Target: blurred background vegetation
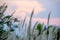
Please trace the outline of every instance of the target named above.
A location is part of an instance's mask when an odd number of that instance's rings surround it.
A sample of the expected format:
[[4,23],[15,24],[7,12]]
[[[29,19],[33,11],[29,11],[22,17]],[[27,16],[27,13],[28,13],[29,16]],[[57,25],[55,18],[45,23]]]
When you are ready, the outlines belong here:
[[[31,13],[30,20],[29,21],[28,27],[27,30],[26,29],[23,31],[24,35],[23,35],[24,37],[18,36],[20,34],[20,27],[22,27],[22,31],[25,25],[24,24],[25,24],[26,16],[23,22],[22,22],[23,24],[19,24],[17,25],[17,24],[13,25],[14,23],[18,23],[21,22],[21,21],[18,20],[18,19],[13,17],[13,14],[15,13],[15,11],[14,12],[13,11],[11,15],[8,15],[6,16],[4,15],[4,12],[5,12],[8,6],[6,5],[6,3],[4,3],[3,5],[0,5],[0,40],[60,40],[60,28],[58,26],[54,26],[54,25],[49,25],[49,19],[50,19],[51,12],[49,12],[48,19],[47,19],[48,21],[47,21],[47,25],[44,25],[44,23],[42,24],[38,22],[35,23],[34,27],[31,29],[31,24],[33,23],[31,21],[32,21],[32,18],[34,14],[34,8]],[[19,33],[17,36],[15,31],[16,31],[16,28],[18,29]],[[14,23],[12,23],[14,21]],[[7,25],[7,27],[5,25]],[[5,29],[5,27],[7,28]],[[27,33],[27,35],[25,33]],[[12,37],[12,35],[14,36]],[[24,35],[26,35],[26,37]],[[19,25],[22,25],[22,26]],[[24,32],[25,31],[25,33]],[[26,27],[25,27],[26,28]],[[14,34],[14,35],[13,34]],[[10,36],[11,36],[11,37]],[[15,37],[16,36],[16,37]]]

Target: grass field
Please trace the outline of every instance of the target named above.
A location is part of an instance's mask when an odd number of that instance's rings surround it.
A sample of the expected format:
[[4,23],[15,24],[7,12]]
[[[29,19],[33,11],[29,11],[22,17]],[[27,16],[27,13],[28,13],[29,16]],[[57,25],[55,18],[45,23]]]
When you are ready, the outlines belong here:
[[[45,25],[38,22],[37,21],[31,30],[32,25],[31,27],[32,23],[32,18],[34,14],[34,9],[32,10],[30,18],[28,25],[27,27],[25,22],[26,18],[25,16],[25,19],[22,21],[21,21],[16,18],[12,18],[12,17],[15,12],[15,11],[11,14],[13,15],[9,15],[5,16],[4,13],[7,7],[7,6],[4,2],[4,4],[0,6],[0,40],[60,40],[60,27],[53,25],[49,25],[49,21],[51,13],[52,12],[49,12],[48,17],[47,21],[48,19],[47,24],[48,25],[43,26]],[[12,22],[13,22],[13,23],[12,24]]]

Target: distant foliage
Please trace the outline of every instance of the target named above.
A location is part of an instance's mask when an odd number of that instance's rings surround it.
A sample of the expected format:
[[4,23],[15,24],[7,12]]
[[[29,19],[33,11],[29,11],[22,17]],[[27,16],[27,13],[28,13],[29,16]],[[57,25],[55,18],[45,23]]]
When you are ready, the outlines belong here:
[[37,27],[38,32],[39,30],[39,36],[42,30],[42,26],[43,28],[42,24],[38,24]]
[[[28,37],[21,38],[21,39],[22,40],[26,40],[23,38],[26,38],[28,40],[41,40],[45,37],[47,37],[43,40],[60,40],[60,28],[56,27],[52,25],[49,25],[49,23],[51,12],[48,14],[47,24],[47,28],[46,26],[43,25],[45,24],[41,24],[37,22],[31,30],[32,25],[31,27],[32,23],[32,19],[34,12],[34,8],[31,13],[30,20],[29,21],[27,31],[25,28],[25,31],[24,29],[25,24],[26,18],[25,16],[25,18],[21,24],[15,25],[17,24],[14,25],[16,30],[17,27],[18,32],[17,35],[19,33],[20,34],[20,28],[21,26],[19,25],[23,25],[22,26],[21,30],[23,30],[23,33],[22,34],[26,35],[24,33],[26,30],[27,36]],[[17,18],[15,18],[13,19],[12,17],[15,12],[15,11],[10,15],[5,16],[4,14],[5,10],[6,12],[7,6],[5,2],[4,4],[0,6],[0,40],[7,40],[7,37],[9,40],[8,35],[11,31],[12,32],[16,31],[12,28],[14,27],[11,27],[12,23],[11,19],[12,20],[14,20],[14,22],[18,22],[16,21],[20,22],[22,21],[18,21]],[[2,28],[4,28],[4,24],[8,24],[6,25],[11,29],[7,31]],[[19,39],[17,40],[20,40],[20,38],[21,37],[18,37],[19,35],[16,37],[15,38],[16,39],[17,38]],[[13,33],[12,36],[14,34],[15,37],[16,35]],[[14,38],[13,36],[13,40]],[[19,27],[18,28],[18,26],[19,26]],[[12,35],[10,35],[10,36],[11,36]],[[43,35],[44,35],[44,36],[43,37]],[[51,37],[50,38],[50,36],[51,36]],[[19,29],[19,30],[18,30],[18,29]]]
[[4,29],[4,24],[5,24],[9,25],[7,26],[11,28],[9,29],[12,29],[10,25],[11,25],[11,20],[10,20],[12,16],[13,15],[9,16],[10,15],[6,16],[4,14],[5,10],[6,12],[7,6],[5,2],[4,4],[0,6],[0,40],[6,40],[8,37],[8,31],[4,30],[3,27]]
[[2,25],[5,24],[5,19],[4,21],[5,17],[4,19],[4,13],[7,7],[7,5],[5,5],[5,2],[4,4],[0,6],[0,40],[6,40],[8,38],[7,34],[9,33],[4,30],[3,29],[4,26]]

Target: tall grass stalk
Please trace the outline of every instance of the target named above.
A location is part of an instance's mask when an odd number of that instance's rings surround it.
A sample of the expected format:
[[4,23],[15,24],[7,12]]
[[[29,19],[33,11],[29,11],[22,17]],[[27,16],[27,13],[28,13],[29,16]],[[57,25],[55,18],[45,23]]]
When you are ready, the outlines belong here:
[[[48,15],[47,26],[49,25],[50,18],[51,14],[51,10]],[[47,35],[47,40],[48,40],[49,32],[49,26],[47,29],[47,34],[46,37]]]
[[31,40],[31,23],[32,17],[34,13],[34,8],[31,14],[28,26],[28,30],[27,31],[28,35],[28,39]]
[[48,15],[47,25],[49,25],[50,18],[51,14],[51,10]]
[[22,27],[22,29],[24,25],[26,20],[26,16],[23,21]]
[[36,35],[35,37],[34,32],[36,25],[38,24],[38,20],[33,27],[32,32],[32,34],[33,40],[36,40]]

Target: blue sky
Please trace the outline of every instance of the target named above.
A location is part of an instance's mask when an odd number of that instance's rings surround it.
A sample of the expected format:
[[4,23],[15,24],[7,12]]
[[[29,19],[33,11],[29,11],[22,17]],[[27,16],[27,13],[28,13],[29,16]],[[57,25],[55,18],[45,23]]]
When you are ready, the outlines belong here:
[[42,12],[38,12],[41,14],[38,14],[38,17],[45,18],[47,18],[48,13],[51,11],[51,18],[60,18],[60,2],[59,2],[56,0],[38,0],[40,4],[41,3],[42,3],[46,9],[46,11]]

